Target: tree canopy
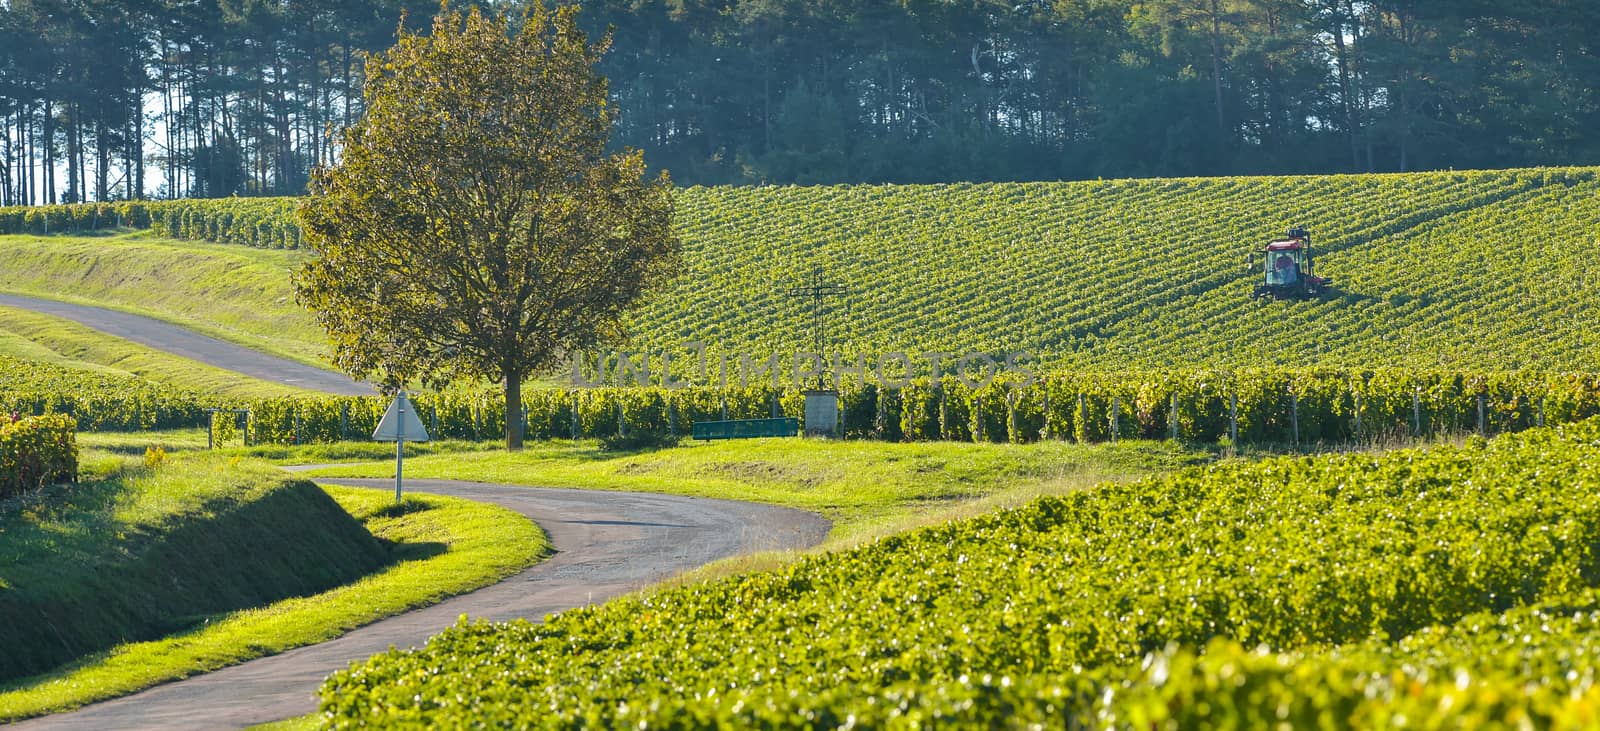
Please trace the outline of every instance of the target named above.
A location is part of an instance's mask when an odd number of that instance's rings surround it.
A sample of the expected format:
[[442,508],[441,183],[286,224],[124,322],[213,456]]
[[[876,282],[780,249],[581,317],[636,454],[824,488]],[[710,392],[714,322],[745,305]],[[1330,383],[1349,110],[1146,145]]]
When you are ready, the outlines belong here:
[[[585,0],[582,22],[592,34],[614,25],[617,49],[600,62],[621,120],[614,142],[637,147],[684,184],[922,182],[1483,168],[1600,163],[1600,95],[1600,3],[1551,0]],[[424,26],[438,4],[433,0],[12,0],[0,6],[0,203],[32,204],[126,197],[298,194],[313,167],[333,160],[326,130],[349,125],[361,113],[361,55],[390,44],[404,12]]]
[[[517,414],[523,380],[551,366],[561,354],[619,334],[621,313],[674,272],[680,245],[671,229],[672,189],[665,172],[648,181],[642,152],[606,150],[613,122],[605,78],[595,70],[611,39],[590,40],[577,25],[575,5],[552,10],[536,4],[520,17],[445,10],[436,17],[430,34],[403,33],[396,47],[367,61],[364,115],[343,134],[339,164],[316,171],[300,211],[307,243],[317,256],[296,273],[297,294],[329,332],[337,365],[359,378],[375,372],[392,387],[414,380],[436,385],[455,378],[490,378],[503,382],[508,414]],[[507,447],[522,446],[522,420],[507,418]]]

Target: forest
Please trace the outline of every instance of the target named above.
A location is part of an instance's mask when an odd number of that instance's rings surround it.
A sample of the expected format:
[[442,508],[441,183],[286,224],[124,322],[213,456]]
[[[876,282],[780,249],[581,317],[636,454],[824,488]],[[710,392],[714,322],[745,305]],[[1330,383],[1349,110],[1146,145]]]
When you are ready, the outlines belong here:
[[[594,0],[582,3],[585,26],[615,38],[603,67],[619,117],[613,144],[636,147],[680,184],[901,183],[1400,171],[1600,163],[1600,101],[1591,85],[1600,77],[1600,4],[1582,0],[749,0]],[[360,114],[364,55],[390,46],[398,27],[426,28],[438,4],[414,0],[0,0],[0,206],[122,199],[300,194],[312,169],[337,158],[334,133]],[[491,3],[515,14],[517,3]]]

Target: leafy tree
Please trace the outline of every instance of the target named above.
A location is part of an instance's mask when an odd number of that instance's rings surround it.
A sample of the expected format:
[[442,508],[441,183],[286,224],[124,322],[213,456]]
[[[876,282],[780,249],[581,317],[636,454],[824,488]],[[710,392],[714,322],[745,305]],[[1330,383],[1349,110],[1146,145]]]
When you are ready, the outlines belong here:
[[[647,182],[642,152],[607,152],[612,122],[605,79],[594,69],[610,43],[609,34],[592,43],[576,25],[576,6],[550,10],[538,3],[520,17],[442,10],[428,36],[403,31],[397,45],[367,63],[364,116],[343,134],[339,165],[318,170],[300,210],[308,244],[319,255],[296,273],[297,294],[330,333],[337,365],[358,377],[378,372],[392,387],[416,379],[436,385],[456,377],[501,379],[509,415],[517,413],[524,379],[551,367],[562,353],[620,333],[620,315],[676,269],[680,244],[671,230],[671,185],[665,173]],[[520,418],[507,418],[506,446],[520,449],[524,435]]]

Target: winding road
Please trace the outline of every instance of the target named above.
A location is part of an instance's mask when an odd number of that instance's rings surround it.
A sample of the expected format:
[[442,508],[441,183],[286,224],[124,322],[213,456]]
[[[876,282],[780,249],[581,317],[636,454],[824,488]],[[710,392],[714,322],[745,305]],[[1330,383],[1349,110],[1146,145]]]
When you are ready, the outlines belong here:
[[[496,620],[541,619],[548,613],[604,601],[716,559],[760,550],[805,548],[821,541],[830,528],[828,521],[812,513],[757,504],[666,495],[516,487],[438,480],[407,480],[407,490],[458,496],[504,506],[527,516],[545,529],[557,553],[552,557],[500,583],[360,628],[335,640],[266,657],[80,709],[20,723],[18,729],[236,728],[312,713],[316,708],[315,691],[327,674],[388,648],[417,646],[464,614]],[[346,485],[392,488],[391,480],[339,480],[326,481]]]
[[[807,548],[823,541],[832,525],[814,513],[751,503],[657,494],[522,487],[447,480],[407,480],[409,491],[456,496],[501,505],[529,518],[546,530],[555,555],[495,585],[362,627],[336,639],[155,687],[135,694],[16,724],[17,729],[108,729],[237,728],[306,714],[316,710],[315,692],[325,675],[391,647],[413,647],[455,622],[460,615],[497,620],[521,618],[539,621],[549,613],[604,601],[717,559],[758,551]],[[283,364],[304,367],[137,315],[0,294],[0,304],[56,314],[156,348],[243,373],[286,373]],[[393,480],[335,479],[328,483],[390,489]],[[163,339],[167,327],[181,334],[181,346],[168,347]]]

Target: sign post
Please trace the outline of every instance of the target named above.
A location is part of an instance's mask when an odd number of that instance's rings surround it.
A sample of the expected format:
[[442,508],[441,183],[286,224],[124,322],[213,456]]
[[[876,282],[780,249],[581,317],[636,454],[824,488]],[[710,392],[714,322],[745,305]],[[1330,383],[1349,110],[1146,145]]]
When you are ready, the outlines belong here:
[[394,441],[396,445],[396,466],[395,489],[396,504],[402,500],[403,448],[406,441],[429,441],[429,436],[406,393],[402,389],[391,403],[379,423],[373,435],[373,439],[379,441]]

